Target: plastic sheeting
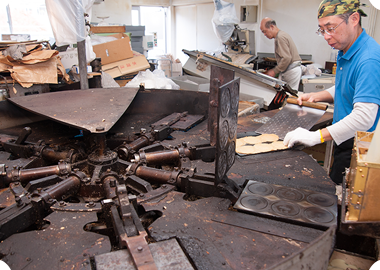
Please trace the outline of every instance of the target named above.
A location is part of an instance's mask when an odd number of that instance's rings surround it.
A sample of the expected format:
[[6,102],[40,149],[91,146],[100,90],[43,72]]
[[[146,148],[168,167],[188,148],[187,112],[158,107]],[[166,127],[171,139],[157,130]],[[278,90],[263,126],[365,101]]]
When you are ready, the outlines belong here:
[[224,44],[230,38],[234,30],[234,25],[240,23],[236,14],[235,6],[233,3],[229,3],[221,0],[214,0],[215,8],[214,14],[212,20],[214,31],[220,41]]
[[144,85],[146,89],[174,89],[179,90],[180,86],[175,83],[170,79],[166,77],[165,78],[165,74],[163,70],[162,70],[157,69],[152,72],[149,70],[144,71],[140,71],[132,80],[125,85],[125,87],[139,87],[141,83],[142,84]]
[[93,4],[95,0],[45,0],[48,16],[50,21],[57,46],[70,45],[85,40],[86,37],[84,13],[91,14],[91,9]]

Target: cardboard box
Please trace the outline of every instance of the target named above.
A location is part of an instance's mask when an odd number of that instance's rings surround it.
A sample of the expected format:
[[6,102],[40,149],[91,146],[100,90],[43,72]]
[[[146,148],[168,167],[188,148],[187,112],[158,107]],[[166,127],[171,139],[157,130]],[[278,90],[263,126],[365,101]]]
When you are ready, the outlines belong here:
[[93,46],[93,50],[97,57],[101,58],[102,66],[107,64],[112,63],[133,57],[133,53],[130,42],[129,36],[120,32],[119,34],[111,35],[119,40],[116,40],[96,45]]
[[92,33],[124,33],[125,31],[125,26],[119,26],[115,25],[113,26],[91,26],[90,30],[91,30]]
[[126,59],[105,65],[102,66],[102,70],[112,76],[113,78],[121,76],[125,74],[133,73],[136,72],[150,68],[150,66],[145,56],[140,54],[138,54],[132,58]]
[[78,65],[78,53],[76,47],[75,49],[67,51],[61,52],[59,52],[59,56],[61,57],[61,61],[65,69],[71,69],[72,66],[77,65]]

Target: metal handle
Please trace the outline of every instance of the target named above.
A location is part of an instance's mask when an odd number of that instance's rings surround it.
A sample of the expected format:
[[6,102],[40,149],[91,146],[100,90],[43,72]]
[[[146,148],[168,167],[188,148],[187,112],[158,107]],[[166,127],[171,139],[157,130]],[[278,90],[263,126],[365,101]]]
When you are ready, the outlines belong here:
[[[302,101],[302,106],[304,106],[318,109],[322,110],[326,110],[327,109],[327,105],[325,105],[317,103],[310,102],[304,101]],[[287,99],[287,103],[294,104],[298,105],[297,99],[295,98],[290,97],[288,98]]]

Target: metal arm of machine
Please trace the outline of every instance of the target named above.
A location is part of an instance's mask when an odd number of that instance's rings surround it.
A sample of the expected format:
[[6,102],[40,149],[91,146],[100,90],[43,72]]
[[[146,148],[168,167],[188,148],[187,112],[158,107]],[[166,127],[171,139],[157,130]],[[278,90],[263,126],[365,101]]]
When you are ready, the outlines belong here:
[[126,185],[116,185],[117,200],[116,201],[118,205],[111,203],[108,207],[111,216],[113,226],[120,248],[127,248],[131,255],[134,263],[137,269],[157,269],[146,239],[147,238],[147,234],[134,208],[131,204],[128,197]]
[[24,184],[28,183],[29,181],[52,175],[57,175],[62,176],[67,174],[71,172],[71,165],[63,161],[57,165],[44,167],[40,167],[31,169],[23,169],[16,167],[12,168],[14,169],[7,172],[7,171],[5,166],[0,166],[0,188],[8,187],[12,182],[20,182]]
[[66,179],[50,188],[32,193],[26,191],[19,182],[11,183],[10,188],[15,197],[16,204],[11,205],[0,212],[0,240],[3,240],[15,233],[23,231],[34,224],[43,222],[43,218],[53,211],[49,208],[59,200],[66,198],[76,193],[79,188],[81,179],[85,177],[85,174],[81,172],[76,173],[71,175]]
[[37,156],[52,163],[57,162],[61,160],[66,160],[70,162],[76,161],[80,156],[77,150],[72,149],[63,151],[59,151],[55,150],[48,146],[41,140],[34,144],[32,143],[26,143],[26,139],[32,132],[31,128],[25,127],[22,131],[20,135],[17,139],[12,139],[6,138],[2,141],[0,137],[0,144],[4,149],[5,151],[10,153],[13,158],[29,158],[33,156]]
[[174,148],[176,149],[148,152],[144,149],[142,149],[137,153],[134,154],[134,161],[138,163],[141,162],[148,165],[176,164],[178,164],[181,158],[186,157],[192,160],[201,159],[205,161],[213,161],[215,158],[215,147],[209,145],[205,145],[188,147],[187,143],[183,142],[182,144]]

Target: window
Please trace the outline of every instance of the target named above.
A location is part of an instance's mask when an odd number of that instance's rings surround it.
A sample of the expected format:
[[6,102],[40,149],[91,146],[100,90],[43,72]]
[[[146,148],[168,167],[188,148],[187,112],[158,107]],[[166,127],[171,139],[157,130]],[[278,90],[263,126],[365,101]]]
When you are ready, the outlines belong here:
[[168,8],[164,7],[153,7],[141,6],[137,7],[133,6],[132,9],[132,25],[141,25],[145,26],[145,35],[152,35],[156,34],[157,40],[156,45],[152,50],[148,50],[147,59],[156,59],[158,55],[163,55],[167,53],[167,16]]
[[31,40],[54,40],[54,39],[44,0],[36,0],[32,1],[24,0],[14,0],[10,1],[1,1],[0,6],[0,34],[30,34]]

